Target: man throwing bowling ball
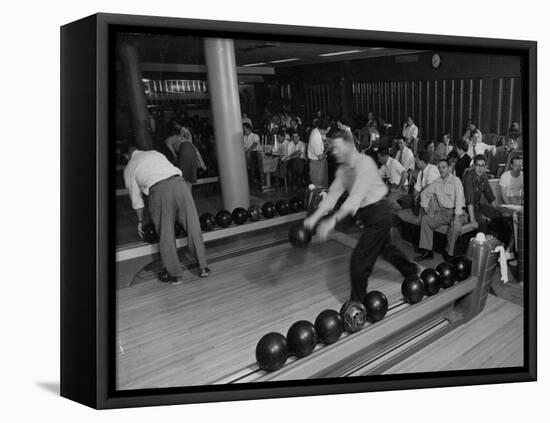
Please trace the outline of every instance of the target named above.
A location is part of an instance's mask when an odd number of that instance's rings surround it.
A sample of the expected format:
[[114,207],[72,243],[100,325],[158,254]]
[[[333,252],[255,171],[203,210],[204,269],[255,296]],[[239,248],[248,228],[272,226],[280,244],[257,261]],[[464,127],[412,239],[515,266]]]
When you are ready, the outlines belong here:
[[188,246],[191,253],[195,256],[200,268],[200,276],[203,277],[209,274],[203,240],[194,200],[186,182],[181,176],[181,170],[171,164],[164,155],[156,151],[141,151],[132,146],[129,151],[129,161],[124,170],[124,178],[125,184],[128,189],[133,208],[136,212],[138,221],[137,229],[139,234],[143,238],[143,211],[144,207],[143,194],[149,196],[149,211],[159,238],[159,248],[161,260],[166,269],[166,273],[160,276],[161,281],[176,284],[181,283],[182,270],[177,253],[174,223],[178,221],[183,227],[187,235]]
[[357,215],[364,225],[361,236],[352,254],[350,265],[351,285],[351,294],[350,299],[363,302],[366,295],[368,278],[372,271],[376,258],[380,255],[398,269],[405,277],[418,273],[418,267],[407,259],[405,255],[395,246],[391,242],[390,232],[393,215],[389,204],[385,197],[388,193],[388,189],[379,175],[377,166],[371,156],[359,154],[355,149],[353,137],[344,130],[336,133],[332,139],[330,149],[339,165],[335,178],[329,189],[328,193],[319,205],[316,211],[304,221],[304,226],[311,231],[323,216],[331,212],[340,196],[347,191],[349,195],[340,208],[329,217],[321,220],[316,230],[320,240],[326,240],[329,232],[335,227],[336,223],[349,215]]

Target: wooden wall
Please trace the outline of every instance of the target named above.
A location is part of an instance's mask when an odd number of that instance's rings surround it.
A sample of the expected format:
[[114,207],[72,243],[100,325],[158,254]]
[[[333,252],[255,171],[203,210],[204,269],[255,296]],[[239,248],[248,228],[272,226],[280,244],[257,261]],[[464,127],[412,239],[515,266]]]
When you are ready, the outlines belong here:
[[404,122],[408,115],[412,116],[419,127],[421,138],[439,140],[443,132],[450,131],[454,140],[460,139],[470,118],[477,123],[484,132],[505,134],[513,121],[521,121],[521,89],[519,77],[506,77],[489,80],[484,78],[441,79],[387,82],[374,82],[360,81],[352,82],[352,109],[355,115],[365,116],[369,111],[384,117],[395,125]]
[[459,139],[465,129],[469,118],[473,119],[484,133],[506,134],[512,121],[521,121],[521,96],[520,61],[518,57],[503,55],[452,53],[440,53],[444,64],[437,70],[431,66],[432,52],[396,57],[384,57],[352,61],[288,67],[277,70],[277,79],[291,88],[293,109],[309,118],[318,110],[335,116],[350,119],[362,118],[370,111],[385,118],[395,126],[400,126],[411,114],[419,127],[422,138],[439,140],[443,131],[450,131],[454,139]]

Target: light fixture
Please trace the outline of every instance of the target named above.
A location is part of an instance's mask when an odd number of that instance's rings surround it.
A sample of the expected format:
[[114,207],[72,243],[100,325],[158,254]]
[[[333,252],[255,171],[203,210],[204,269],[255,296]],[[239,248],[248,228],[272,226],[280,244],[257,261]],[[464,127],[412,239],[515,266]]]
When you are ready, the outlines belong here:
[[257,62],[259,63],[255,63],[245,64],[241,66],[243,67],[249,67],[265,65],[267,63],[265,62]]
[[283,59],[270,61],[269,63],[275,64],[276,63],[281,63],[295,61],[300,60],[300,58],[291,58],[287,59]]
[[369,49],[373,50],[380,50],[385,48],[383,47],[374,47]]
[[329,53],[321,54],[318,56],[327,57],[340,55],[357,53],[364,51],[362,50],[347,50],[349,51],[344,51]]

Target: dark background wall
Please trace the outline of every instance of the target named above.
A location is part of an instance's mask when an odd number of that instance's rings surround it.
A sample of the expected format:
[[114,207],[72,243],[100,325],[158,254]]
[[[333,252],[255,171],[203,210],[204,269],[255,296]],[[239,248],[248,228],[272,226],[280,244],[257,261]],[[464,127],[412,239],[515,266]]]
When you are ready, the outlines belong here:
[[420,137],[427,139],[440,139],[442,132],[448,129],[456,140],[461,136],[470,118],[474,120],[483,133],[505,134],[512,121],[521,121],[521,100],[520,59],[516,56],[441,52],[442,65],[436,69],[431,64],[433,51],[415,54],[315,65],[295,66],[277,69],[278,84],[290,84],[292,96],[290,103],[297,113],[307,117],[320,110],[324,113],[353,120],[364,117],[370,110],[397,126],[401,126],[409,114],[413,116],[420,130]]

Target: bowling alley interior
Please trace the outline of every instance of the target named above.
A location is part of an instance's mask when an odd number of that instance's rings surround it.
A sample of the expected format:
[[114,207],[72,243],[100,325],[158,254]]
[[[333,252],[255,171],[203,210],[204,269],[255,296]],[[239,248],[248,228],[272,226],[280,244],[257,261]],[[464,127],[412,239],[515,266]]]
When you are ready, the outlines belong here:
[[[525,89],[519,55],[402,48],[364,42],[337,44],[273,38],[207,38],[196,35],[143,32],[118,32],[115,40],[113,121],[111,137],[116,244],[116,390],[127,390],[484,369],[523,367],[524,363],[524,292],[530,282],[524,276],[524,200],[523,171],[528,167],[528,145],[523,143]],[[367,155],[388,191],[385,199],[392,208],[390,240],[419,270],[406,277],[380,253],[368,278],[366,302],[350,301],[350,259],[366,227],[358,215],[348,215],[323,239],[315,230],[305,230],[303,223],[326,198],[341,166],[332,153],[332,141],[346,133],[353,142],[353,154]],[[452,177],[458,187],[451,206],[440,205],[429,186]],[[437,220],[441,208],[460,210],[462,222]],[[172,168],[171,181],[155,178],[160,169]],[[175,212],[169,215],[154,205],[168,202]],[[343,192],[334,209],[345,203],[349,192]],[[136,157],[155,159],[134,164]]]

